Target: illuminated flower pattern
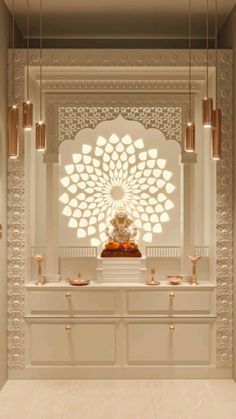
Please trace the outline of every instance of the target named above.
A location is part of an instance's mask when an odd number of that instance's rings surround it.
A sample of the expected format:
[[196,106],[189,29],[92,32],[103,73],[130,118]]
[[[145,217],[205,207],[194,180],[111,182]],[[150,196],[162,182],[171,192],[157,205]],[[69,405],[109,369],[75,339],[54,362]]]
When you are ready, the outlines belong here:
[[84,144],[82,148],[82,153],[72,155],[73,163],[65,166],[66,175],[61,179],[61,183],[66,190],[59,198],[64,206],[62,214],[68,217],[68,226],[77,230],[77,238],[90,238],[91,246],[97,246],[106,241],[107,237],[105,231],[109,222],[114,215],[115,209],[121,207],[125,209],[135,222],[140,234],[140,238],[145,242],[152,243],[153,234],[162,233],[162,224],[169,221],[169,211],[175,206],[169,197],[176,187],[170,181],[173,173],[166,169],[166,160],[159,158],[157,148],[145,150],[143,139],[132,140],[128,134],[121,139],[114,133],[109,139],[99,136],[95,147]]

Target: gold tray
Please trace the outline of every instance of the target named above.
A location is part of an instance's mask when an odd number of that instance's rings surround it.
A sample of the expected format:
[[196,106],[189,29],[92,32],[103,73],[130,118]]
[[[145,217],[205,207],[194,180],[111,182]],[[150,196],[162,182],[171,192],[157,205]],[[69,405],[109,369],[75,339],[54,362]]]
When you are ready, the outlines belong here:
[[68,281],[70,285],[77,286],[83,286],[88,285],[90,281],[88,280],[86,280],[78,278],[77,279],[71,280],[71,279]]

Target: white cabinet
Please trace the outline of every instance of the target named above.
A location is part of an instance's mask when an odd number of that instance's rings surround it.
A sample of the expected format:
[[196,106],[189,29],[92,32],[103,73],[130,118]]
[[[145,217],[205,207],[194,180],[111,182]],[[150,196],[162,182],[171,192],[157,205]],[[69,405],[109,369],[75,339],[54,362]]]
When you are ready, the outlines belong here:
[[163,324],[144,321],[130,322],[127,327],[128,351],[128,363],[133,364],[205,364],[210,362],[210,324],[187,323],[177,322],[175,324],[165,323]]
[[28,312],[34,315],[38,314],[51,315],[62,314],[73,315],[77,314],[86,315],[112,315],[117,314],[119,302],[118,299],[119,290],[95,290],[97,291],[89,290],[79,290],[71,287],[71,288],[63,290],[32,291],[28,296]]
[[42,322],[38,323],[32,322],[30,326],[29,339],[29,347],[31,364],[49,364],[53,365],[58,364],[81,364],[85,365],[102,364],[115,364],[116,348],[115,349],[116,338],[116,322],[102,322],[90,321],[85,323],[80,322],[76,323],[68,323],[64,322],[56,323],[49,322],[49,323]]
[[150,292],[135,290],[133,291],[129,291],[127,295],[127,314],[161,314],[165,313],[172,314],[186,314],[190,315],[199,314],[209,314],[211,310],[211,300],[212,296],[210,291],[184,290],[186,291],[172,290],[168,291],[154,290]]
[[185,367],[189,368],[211,366],[214,362],[214,354],[212,342],[214,338],[215,320],[214,310],[215,304],[215,289],[212,285],[199,287],[183,286],[179,287],[163,286],[152,288],[135,284],[105,285],[100,284],[81,288],[74,288],[67,285],[49,285],[43,286],[30,286],[26,288],[27,311],[26,315],[27,329],[26,356],[30,368],[51,368],[51,377],[58,377],[57,368],[79,368],[78,376],[101,378],[105,376],[124,378],[132,377],[147,378],[155,376],[156,368]]

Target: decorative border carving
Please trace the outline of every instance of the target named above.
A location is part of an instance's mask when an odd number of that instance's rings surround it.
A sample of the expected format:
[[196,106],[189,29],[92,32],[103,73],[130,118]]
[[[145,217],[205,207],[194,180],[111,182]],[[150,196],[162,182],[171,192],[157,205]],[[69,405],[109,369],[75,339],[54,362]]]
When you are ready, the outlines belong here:
[[[216,327],[217,367],[232,367],[232,247],[233,243],[232,234],[232,52],[228,50],[220,50],[218,64],[218,91],[219,105],[223,114],[223,158],[217,165],[217,231],[216,235],[217,257],[217,318]],[[24,151],[22,147],[20,159],[15,162],[9,162],[8,173],[8,258],[9,328],[9,368],[23,368],[25,364],[24,355],[25,348],[24,341],[25,326],[24,321],[25,267],[26,262],[25,247],[26,234],[25,227],[25,204],[24,195],[25,191],[24,174]],[[188,50],[182,50],[54,50],[44,50],[44,65],[59,67],[67,66],[96,67],[157,67],[164,66],[177,67],[188,66]],[[25,50],[16,50],[16,73],[17,77],[15,89],[17,102],[22,103],[24,96],[24,82]],[[200,67],[206,64],[206,55],[204,50],[193,51],[192,62],[193,66]],[[31,66],[39,66],[39,50],[31,50],[30,54]],[[135,106],[144,106],[145,94],[139,97],[135,94]],[[127,98],[121,100],[121,106],[133,106]],[[214,52],[210,51],[209,58],[210,65],[214,66]],[[9,87],[11,84],[11,53],[9,59]],[[54,159],[54,150],[49,150],[48,158]],[[155,107],[156,103],[150,105]],[[151,88],[149,95],[150,100]]]
[[[121,90],[130,91],[143,91],[144,93],[148,91],[153,92],[163,92],[178,91],[180,92],[187,91],[189,86],[188,81],[156,80],[115,80],[111,80],[65,80],[43,80],[43,88],[45,91],[70,92],[68,91],[91,92],[100,92],[102,91],[107,92],[112,91],[112,92],[116,91],[120,92]],[[201,82],[192,81],[192,91],[198,91],[201,87]]]
[[159,130],[164,134],[166,139],[181,142],[182,134],[182,128],[181,124],[182,118],[181,111],[181,107],[166,106],[164,107],[120,107],[113,108],[105,107],[59,107],[59,143],[68,140],[73,140],[79,130],[85,128],[95,128],[98,123],[103,120],[111,120],[116,118],[120,113],[126,120],[135,120],[141,122],[145,128],[155,128]]
[[[131,95],[125,92],[122,94],[115,94],[114,96],[109,94],[85,94],[81,95],[77,94],[60,94],[48,93],[46,99],[46,117],[48,121],[48,137],[47,150],[44,157],[45,162],[58,162],[58,148],[62,138],[62,133],[60,133],[58,119],[64,124],[68,125],[68,121],[61,120],[63,116],[62,111],[70,116],[70,123],[72,127],[63,137],[65,140],[73,138],[78,129],[83,129],[85,126],[93,128],[100,122],[107,119],[115,119],[119,113],[125,118],[140,121],[147,128],[153,127],[162,130],[168,140],[174,140],[179,142],[182,148],[183,144],[180,140],[184,138],[184,127],[187,120],[188,105],[186,96],[184,94],[181,98],[176,94],[139,94]],[[173,130],[172,116],[178,124],[178,130]],[[163,115],[163,108],[168,108],[167,115]],[[73,125],[77,125],[77,128],[73,131]],[[80,108],[79,115],[77,109]],[[88,118],[88,114],[93,117]],[[166,125],[163,127],[164,121]],[[159,118],[156,117],[159,113]]]

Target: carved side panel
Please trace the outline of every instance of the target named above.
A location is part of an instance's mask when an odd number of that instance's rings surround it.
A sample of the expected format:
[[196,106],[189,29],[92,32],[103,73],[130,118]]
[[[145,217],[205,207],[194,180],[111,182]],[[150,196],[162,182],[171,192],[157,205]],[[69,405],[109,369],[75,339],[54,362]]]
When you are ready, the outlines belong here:
[[[25,251],[25,183],[24,160],[24,142],[23,133],[21,130],[20,135],[20,157],[15,161],[9,161],[8,166],[8,363],[9,367],[19,368],[23,368],[25,364],[25,324],[24,320],[25,308],[24,300],[25,286],[25,260],[26,256]],[[24,62],[16,58],[16,72],[17,76],[15,85],[16,103],[19,104],[22,102],[24,95]],[[11,98],[9,93],[9,104],[11,104]],[[11,62],[10,64],[10,76],[11,74]],[[20,125],[21,123],[21,112],[20,114]]]
[[24,199],[24,171],[22,162],[9,163],[8,200],[8,293],[9,297],[8,314],[8,327],[9,347],[8,358],[10,367],[24,367],[24,296],[25,274],[25,215],[24,208],[25,204]]
[[220,54],[218,77],[218,90],[219,106],[222,111],[222,160],[217,163],[217,230],[216,234],[217,246],[217,339],[216,345],[217,347],[217,367],[232,367],[232,340],[233,332],[232,315],[233,309],[232,304],[233,282],[233,260],[232,256],[233,244],[233,224],[232,179],[232,169],[233,143],[232,139],[233,135],[232,130],[232,73],[231,52]]

